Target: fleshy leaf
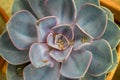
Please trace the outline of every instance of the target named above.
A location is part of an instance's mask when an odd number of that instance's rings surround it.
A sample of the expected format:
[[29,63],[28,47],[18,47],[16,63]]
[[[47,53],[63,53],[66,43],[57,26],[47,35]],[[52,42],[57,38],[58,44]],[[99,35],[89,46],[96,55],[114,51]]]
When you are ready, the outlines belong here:
[[17,12],[18,11],[23,10],[27,10],[30,11],[36,18],[36,16],[32,10],[29,4],[28,5],[28,0],[14,0],[13,7],[12,8],[12,12],[13,14]]
[[77,22],[76,22],[79,26],[81,29],[82,30],[86,33],[90,34],[88,35],[94,38],[98,38],[102,36],[105,31],[107,22],[107,17],[105,13],[103,12],[101,8],[95,5],[91,4],[86,4],[81,7],[80,8],[78,12],[77,18]]
[[57,35],[53,33],[50,33],[47,37],[47,43],[50,47],[60,50],[66,50],[64,49],[68,48],[69,44],[69,42],[67,38],[63,35],[61,34],[57,34]]
[[63,62],[63,61],[67,60],[71,52],[72,52],[73,46],[71,46],[65,50],[62,51],[54,49],[48,54],[57,61],[59,62]]
[[109,20],[110,20],[114,21],[114,17],[113,14],[108,8],[101,6],[104,11],[107,15]]
[[60,80],[82,80],[80,79],[72,79],[61,76],[60,75]]
[[40,42],[44,42],[46,40],[48,33],[52,32],[51,31],[51,28],[55,26],[56,26],[57,22],[56,17],[54,16],[48,16],[50,17],[45,17],[39,20],[37,24],[38,24],[38,30],[37,28],[38,32],[38,41]]
[[24,80],[59,80],[60,75],[59,72],[59,70],[60,66],[57,62],[53,68],[47,66],[42,68],[36,68],[31,65],[31,64],[27,66],[24,70]]
[[93,58],[90,66],[88,70],[88,73],[91,75],[96,76],[101,75],[107,72],[110,67],[111,67],[113,58],[111,57],[113,57],[110,45],[109,44],[106,40],[102,39],[100,40],[96,40],[90,43],[85,43],[82,45],[80,45],[78,49],[84,50],[88,50],[92,52],[93,56]]
[[110,44],[112,48],[112,49],[116,48],[116,47],[118,44],[120,40],[120,34],[119,36],[120,32],[120,28],[117,26],[118,25],[113,22],[109,20],[107,26],[106,31],[102,37],[103,38],[107,40]]
[[90,3],[97,5],[99,5],[99,0],[74,0],[76,5],[76,7],[78,10],[80,6],[81,7],[83,4]]
[[104,75],[93,77],[95,76],[86,75],[82,78],[80,79],[83,80],[105,80],[106,78],[106,74],[102,74]]
[[9,37],[7,32],[5,32],[0,38],[0,54],[8,63],[16,65],[21,64],[28,62],[29,62],[29,58],[28,51],[21,51],[15,48],[12,43]]
[[75,37],[74,36],[72,29],[70,25],[65,24],[63,25],[59,25],[52,28],[52,29],[55,34],[62,34],[66,36],[69,40],[71,40]]
[[29,53],[30,59],[34,67],[38,68],[48,65],[52,66],[51,65],[52,62],[50,61],[49,52],[50,51],[48,46],[44,43],[34,43],[33,45],[32,43],[32,47],[31,45]]
[[[32,9],[39,19],[47,16],[52,16],[50,12],[49,11],[49,7],[48,9],[45,5],[46,0],[38,0],[32,1],[34,0],[28,0],[28,2],[30,5]],[[54,14],[53,16],[55,16]],[[34,3],[34,4],[33,5],[33,3]]]
[[81,31],[79,27],[77,26],[78,25],[74,26],[74,48],[78,48],[79,45],[85,43],[85,42],[89,42],[91,39],[88,35]]
[[24,80],[23,77],[23,70],[26,65],[28,65],[28,63],[20,65],[18,65],[15,66],[15,65],[8,64],[6,76],[7,78],[7,80]]
[[37,41],[36,36],[37,38],[37,33],[35,24],[36,20],[32,15],[33,14],[31,14],[27,11],[22,11],[20,12],[19,12],[12,16],[12,17],[8,23],[7,28],[10,38],[15,46],[19,49],[22,50],[28,49],[31,44],[35,41]]
[[112,52],[113,56],[113,62],[111,68],[110,67],[109,72],[113,70],[116,66],[118,63],[118,57],[116,49],[115,48]]
[[73,51],[67,60],[62,63],[60,71],[61,75],[66,77],[76,79],[84,76],[88,69],[92,60],[92,56],[91,52],[87,51],[81,52],[83,51],[77,50],[75,51]]
[[58,45],[55,44],[55,38],[53,33],[50,33],[47,37],[47,44],[51,47],[57,49],[59,49]]
[[[52,16],[50,15],[55,16],[59,17],[58,18],[58,24],[63,23],[71,23],[72,22],[74,18],[75,10],[74,5],[72,0],[38,0],[32,1],[34,0],[29,0],[29,2],[34,11],[37,15],[40,19],[41,18],[47,16]],[[32,4],[33,3],[35,4]]]

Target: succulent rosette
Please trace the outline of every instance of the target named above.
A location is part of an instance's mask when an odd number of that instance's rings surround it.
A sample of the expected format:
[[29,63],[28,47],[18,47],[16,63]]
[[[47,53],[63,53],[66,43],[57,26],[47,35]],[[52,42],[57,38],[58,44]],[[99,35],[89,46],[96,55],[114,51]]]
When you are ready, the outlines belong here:
[[112,13],[106,8],[100,6],[99,1],[95,0],[38,0],[15,0],[13,6],[13,15],[9,21],[7,25],[6,31],[1,35],[0,40],[0,52],[2,57],[8,62],[7,77],[8,80],[104,80],[108,72],[116,65],[117,61],[117,55],[115,49],[119,42],[120,36],[120,30],[118,26],[114,23]]

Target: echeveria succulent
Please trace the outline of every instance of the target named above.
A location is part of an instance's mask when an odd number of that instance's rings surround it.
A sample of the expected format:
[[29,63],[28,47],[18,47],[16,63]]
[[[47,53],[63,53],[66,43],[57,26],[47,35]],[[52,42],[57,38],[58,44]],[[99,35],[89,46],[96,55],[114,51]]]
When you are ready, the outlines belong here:
[[7,24],[7,28],[5,32],[1,35],[0,40],[0,52],[2,57],[8,62],[7,77],[8,80],[104,80],[107,73],[113,69],[117,62],[117,56],[115,48],[119,42],[120,36],[120,30],[118,26],[114,22],[112,14],[108,9],[101,6],[100,5],[98,0],[41,0],[15,0],[13,6],[13,15]]

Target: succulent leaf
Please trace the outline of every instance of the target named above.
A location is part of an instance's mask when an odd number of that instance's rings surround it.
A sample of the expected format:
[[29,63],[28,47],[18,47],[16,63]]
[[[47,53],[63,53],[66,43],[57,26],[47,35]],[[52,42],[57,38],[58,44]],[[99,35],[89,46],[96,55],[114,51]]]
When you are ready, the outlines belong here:
[[88,3],[95,4],[96,5],[100,5],[98,0],[74,0],[75,2],[76,7],[78,10],[80,6],[81,7],[83,4]]
[[105,80],[106,78],[106,74],[104,74],[100,76],[94,76],[86,75],[82,78],[80,79],[83,80]]
[[100,7],[104,10],[105,14],[107,14],[109,20],[114,21],[114,17],[113,14],[108,8],[102,6]]
[[17,48],[21,50],[23,50],[28,49],[31,44],[35,41],[37,41],[36,36],[37,38],[37,33],[35,24],[36,20],[35,17],[32,17],[34,16],[27,11],[22,11],[20,12],[19,12],[14,15],[13,16],[9,22],[8,23],[7,28],[10,38],[11,39],[13,43],[16,47]]
[[31,12],[35,17],[37,17],[33,11],[28,3],[28,0],[14,0],[13,7],[12,8],[12,12],[13,14],[17,12],[18,11],[23,10],[27,10]]
[[92,37],[94,38],[98,38],[102,36],[105,31],[107,22],[107,16],[106,15],[101,8],[95,5],[91,4],[86,4],[81,7],[79,9],[77,17],[77,22],[76,22],[83,31],[87,33]]
[[26,67],[25,66],[24,73],[24,80],[41,80],[39,79],[46,80],[58,80],[60,76],[59,72],[58,74],[60,66],[59,63],[56,63],[54,67],[52,68],[47,66],[42,68],[36,68],[33,66],[31,64]]
[[119,36],[120,32],[120,28],[117,26],[118,25],[113,22],[109,20],[108,21],[108,22],[107,26],[106,31],[102,37],[102,38],[107,40],[110,44],[112,48],[112,49],[116,48],[116,47],[120,41],[120,34]]
[[55,44],[55,38],[53,33],[50,33],[47,37],[47,44],[51,47],[57,49],[59,49],[59,46]]
[[111,66],[111,67],[108,72],[112,71],[116,66],[118,63],[118,57],[116,49],[114,49],[113,51],[112,49],[113,57],[113,62]]
[[62,51],[54,49],[48,54],[57,61],[60,62],[64,62],[66,59],[67,61],[67,59],[70,55],[71,51],[72,53],[73,46],[71,46],[65,50]]
[[84,76],[86,73],[89,67],[92,60],[92,56],[91,52],[87,51],[81,52],[83,51],[77,50],[76,51],[72,51],[72,52],[68,59],[62,63],[61,67],[60,72],[61,75],[66,77],[69,78],[77,79],[81,77],[85,77]]
[[116,47],[120,41],[120,29],[114,22],[113,14],[107,8],[100,6],[99,0],[14,0],[13,9],[12,10],[13,15],[9,21],[7,25],[7,29],[0,37],[0,55],[8,62],[7,75],[7,80],[104,80],[108,72],[110,72],[117,64],[117,56]]
[[30,60],[34,67],[39,68],[44,67],[42,66],[50,65],[50,67],[52,62],[50,61],[49,52],[50,50],[48,46],[44,43],[35,43],[33,44],[32,45],[30,48],[29,54]]
[[8,64],[7,71],[6,76],[7,74],[7,80],[24,80],[23,77],[23,70],[25,66],[29,64],[30,63],[25,63],[27,64],[17,65],[16,66],[14,65]]
[[62,50],[66,50],[64,49],[68,48],[69,44],[69,42],[67,38],[63,35],[62,34],[58,34],[50,33],[47,37],[47,44],[51,47],[55,49]]
[[90,43],[86,43],[82,45],[80,45],[79,49],[84,50],[88,50],[92,52],[93,56],[93,58],[90,66],[88,70],[88,73],[91,75],[96,76],[101,75],[107,72],[111,65],[113,61],[113,57],[110,45],[109,44],[106,40],[102,39],[100,40],[96,40]]
[[68,38],[70,40],[72,40],[74,37],[73,31],[70,25],[69,24],[65,24],[63,25],[59,25],[52,28],[53,33],[58,34],[62,34]]
[[72,22],[74,18],[75,10],[75,8],[72,0],[38,0],[32,1],[34,0],[29,0],[29,2],[32,8],[39,18],[41,18],[47,16],[56,16],[58,19],[58,24],[63,23],[67,24]]
[[45,17],[41,19],[37,22],[38,26],[37,28],[38,34],[38,41],[41,42],[45,42],[46,40],[46,38],[49,32],[50,33],[51,32],[51,28],[55,26],[56,26],[57,22],[56,17],[54,16],[47,16],[49,17]]
[[[49,9],[45,6],[45,1],[47,0],[38,0],[32,1],[34,0],[28,0],[28,2],[30,5],[35,14],[37,15],[38,19],[48,16],[52,16],[50,12],[49,13]],[[33,3],[34,3],[34,4],[33,5]],[[55,16],[55,15],[54,14],[54,16]]]
[[28,51],[21,51],[15,48],[12,43],[9,37],[7,32],[5,32],[1,35],[0,40],[0,54],[5,60],[11,64],[17,65],[22,64],[28,62],[29,62],[29,56]]
[[89,37],[91,36],[87,36],[89,35],[85,33],[76,25],[74,27],[74,47],[75,49],[78,48],[79,45],[82,44],[83,44],[92,40],[93,39]]

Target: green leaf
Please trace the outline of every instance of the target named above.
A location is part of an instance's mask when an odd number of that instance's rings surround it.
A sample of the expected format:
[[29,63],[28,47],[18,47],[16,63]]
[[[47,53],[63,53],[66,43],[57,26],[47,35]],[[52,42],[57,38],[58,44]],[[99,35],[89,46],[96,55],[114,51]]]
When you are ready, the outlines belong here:
[[114,17],[113,14],[108,8],[102,6],[100,7],[104,10],[105,14],[107,14],[109,20],[114,21]]
[[108,21],[108,22],[106,30],[103,36],[101,37],[106,40],[110,43],[110,44],[112,48],[112,49],[116,48],[116,47],[120,41],[120,29],[117,24],[116,24],[113,22],[109,20]]
[[78,48],[78,46],[82,44],[90,41],[91,40],[93,39],[89,36],[87,36],[89,35],[85,33],[76,25],[75,25],[73,30],[74,32],[74,48]]
[[117,65],[118,63],[118,57],[116,49],[114,49],[113,51],[112,49],[113,58],[113,62],[111,66],[111,67],[108,72],[112,71]]
[[83,5],[84,4],[89,3],[97,5],[99,5],[99,0],[74,0],[75,2],[76,7],[77,9]]
[[93,56],[93,58],[90,66],[88,70],[88,72],[90,75],[97,76],[101,75],[107,72],[108,70],[111,66],[113,61],[113,57],[111,48],[109,44],[106,40],[102,39],[100,40],[95,40],[90,43],[85,43],[82,45],[80,45],[78,49],[91,51]]
[[106,74],[104,74],[100,76],[91,76],[86,74],[83,78],[80,79],[83,80],[105,80],[106,78]]

